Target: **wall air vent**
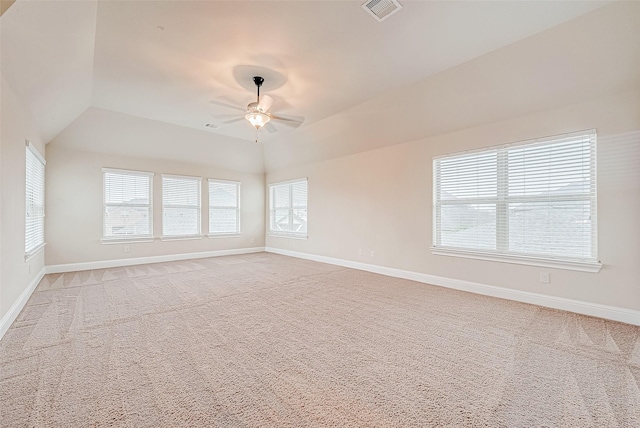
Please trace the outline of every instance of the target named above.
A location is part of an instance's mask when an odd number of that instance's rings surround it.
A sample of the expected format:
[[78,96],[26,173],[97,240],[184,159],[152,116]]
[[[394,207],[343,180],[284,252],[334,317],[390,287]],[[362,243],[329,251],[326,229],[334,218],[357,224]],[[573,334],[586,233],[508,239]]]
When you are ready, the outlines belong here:
[[364,9],[370,14],[379,22],[381,22],[402,8],[402,7],[397,0],[369,0],[362,5],[363,9]]

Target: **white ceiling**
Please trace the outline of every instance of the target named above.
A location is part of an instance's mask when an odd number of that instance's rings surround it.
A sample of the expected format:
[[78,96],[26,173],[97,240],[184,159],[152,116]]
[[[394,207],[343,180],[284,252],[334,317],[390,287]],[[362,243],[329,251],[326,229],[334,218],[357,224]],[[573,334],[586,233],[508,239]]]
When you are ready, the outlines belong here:
[[[211,114],[230,114],[234,111],[209,104],[210,100],[220,98],[243,107],[255,99],[251,72],[245,73],[245,81],[236,82],[233,71],[239,66],[265,67],[286,76],[287,80],[280,88],[269,91],[270,81],[266,75],[265,91],[282,102],[273,105],[274,112],[305,116],[307,125],[361,103],[391,90],[414,82],[592,10],[602,4],[594,2],[444,2],[406,1],[403,9],[382,23],[378,23],[363,10],[358,1],[339,1],[185,2],[181,1],[135,2],[101,2],[98,6],[94,76],[93,106],[200,129],[212,119]],[[245,121],[222,126],[216,132],[240,138],[254,139],[255,133]]]
[[[253,141],[256,132],[244,121],[224,126],[211,115],[227,115],[235,112],[208,102],[215,99],[242,106],[255,99],[250,78],[255,73],[265,74],[265,92],[276,98],[273,112],[306,116],[306,122],[297,130],[280,127],[278,134],[261,133],[267,170],[281,167],[296,161],[311,161],[315,155],[325,158],[397,143],[397,135],[410,139],[502,117],[514,107],[508,103],[469,111],[464,100],[470,91],[474,102],[491,101],[492,94],[506,94],[534,80],[530,109],[545,107],[544,96],[560,91],[556,101],[575,102],[580,90],[602,80],[606,86],[623,85],[637,68],[638,55],[628,54],[638,43],[628,39],[638,27],[619,29],[619,22],[630,11],[638,16],[637,6],[606,6],[609,1],[401,1],[404,8],[380,24],[360,8],[361,1],[46,1],[18,0],[0,19],[2,39],[2,74],[32,109],[45,141],[49,141],[87,109],[111,111],[195,129],[219,144],[244,147],[240,140]],[[426,128],[411,127],[425,113],[442,119]],[[613,74],[595,54],[607,54],[619,71]],[[605,39],[593,46],[594,37],[580,42],[593,31]],[[387,131],[392,117],[396,128],[408,125],[401,133]],[[563,70],[548,63],[554,59],[567,64]],[[614,50],[621,39],[627,43],[620,54]],[[215,131],[204,127],[205,122],[221,124]],[[572,67],[586,66],[585,73]]]
[[[389,92],[312,124],[265,144],[265,167],[270,171],[293,165],[308,163],[344,156],[381,147],[439,135],[596,99],[625,91],[634,91],[639,95],[640,85],[640,1],[615,4],[499,49],[417,82]],[[526,138],[535,138],[541,135],[531,135]],[[496,144],[510,142],[496,140]]]
[[36,1],[18,0],[0,18],[0,72],[31,111],[44,141],[47,142],[83,112],[90,104],[91,100],[97,3],[92,1]]

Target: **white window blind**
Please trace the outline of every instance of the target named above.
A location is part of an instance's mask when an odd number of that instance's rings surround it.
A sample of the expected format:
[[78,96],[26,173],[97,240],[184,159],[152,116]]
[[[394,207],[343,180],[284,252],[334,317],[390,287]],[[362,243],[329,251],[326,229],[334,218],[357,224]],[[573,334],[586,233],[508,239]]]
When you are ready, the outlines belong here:
[[307,237],[307,180],[303,179],[289,182],[273,184],[269,186],[270,202],[270,217],[269,230],[271,234],[299,237]]
[[153,173],[110,169],[104,168],[103,173],[104,199],[103,222],[103,240],[132,239],[152,239],[153,230],[152,225],[152,181]]
[[208,179],[209,199],[209,235],[227,235],[240,233],[240,182],[218,180]]
[[195,237],[200,236],[200,231],[201,183],[201,179],[196,177],[187,177],[163,175],[162,180],[163,222],[163,237]]
[[45,197],[45,162],[43,158],[29,142],[27,142],[26,153],[26,171],[25,194],[26,198],[25,223],[25,257],[29,257],[39,250],[45,244],[44,235]]
[[450,155],[434,159],[434,248],[469,250],[488,253],[580,262],[597,262],[596,161],[596,134],[593,130],[486,149],[476,152]]

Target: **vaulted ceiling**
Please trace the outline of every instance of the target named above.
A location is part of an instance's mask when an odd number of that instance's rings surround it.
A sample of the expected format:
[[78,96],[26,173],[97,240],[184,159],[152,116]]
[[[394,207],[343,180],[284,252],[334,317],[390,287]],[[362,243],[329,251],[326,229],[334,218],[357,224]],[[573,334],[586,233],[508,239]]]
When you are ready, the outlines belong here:
[[[243,107],[256,98],[251,77],[257,73],[265,77],[264,91],[276,98],[272,111],[306,117],[300,129],[278,126],[278,133],[260,132],[265,167],[269,169],[347,154],[458,129],[520,113],[566,104],[619,88],[638,85],[640,38],[640,8],[636,2],[576,1],[545,2],[533,1],[496,2],[484,1],[401,1],[404,9],[379,24],[354,1],[16,1],[0,19],[2,75],[33,112],[44,141],[50,141],[75,120],[93,125],[100,120],[124,120],[120,114],[197,130],[200,147],[208,137],[216,148],[226,145],[245,151],[256,133],[244,120],[226,125],[224,121],[242,113],[209,102],[214,100]],[[87,149],[100,149],[97,142],[87,141]]]

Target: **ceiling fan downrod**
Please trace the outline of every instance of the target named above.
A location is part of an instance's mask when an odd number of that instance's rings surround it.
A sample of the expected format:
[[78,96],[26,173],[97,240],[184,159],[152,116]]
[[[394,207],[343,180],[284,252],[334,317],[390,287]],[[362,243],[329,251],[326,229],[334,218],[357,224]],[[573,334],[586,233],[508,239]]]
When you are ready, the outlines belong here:
[[[260,88],[264,81],[264,79],[260,76],[254,76],[253,79],[254,82],[257,87],[257,102],[259,105],[260,99]],[[255,142],[258,143],[259,132],[259,128],[257,126],[256,129],[256,137]]]
[[265,79],[260,76],[254,76],[253,79],[254,82],[257,87],[257,100],[258,104],[260,100],[260,88],[262,85]]

